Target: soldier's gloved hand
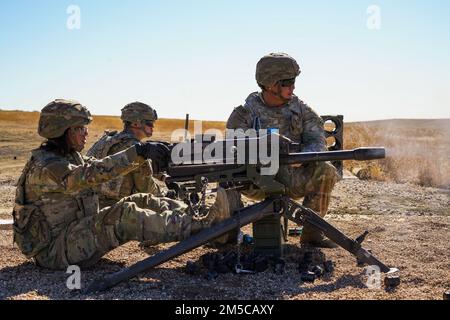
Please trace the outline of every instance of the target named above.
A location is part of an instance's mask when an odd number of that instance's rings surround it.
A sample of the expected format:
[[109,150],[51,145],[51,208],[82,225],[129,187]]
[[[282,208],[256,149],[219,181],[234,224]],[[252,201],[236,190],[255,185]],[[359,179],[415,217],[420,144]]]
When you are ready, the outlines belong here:
[[168,190],[165,195],[165,197],[172,199],[177,199],[177,192],[174,190]]
[[170,160],[171,150],[166,144],[158,142],[146,142],[144,143],[140,143],[135,145],[136,153],[146,159],[150,159],[152,161],[152,165],[154,174],[161,172],[167,169]]

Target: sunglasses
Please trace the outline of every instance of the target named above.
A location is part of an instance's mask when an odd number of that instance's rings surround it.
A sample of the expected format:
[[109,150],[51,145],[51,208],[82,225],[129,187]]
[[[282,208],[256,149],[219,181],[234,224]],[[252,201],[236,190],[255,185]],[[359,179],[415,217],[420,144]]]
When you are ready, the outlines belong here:
[[279,81],[279,82],[282,88],[283,87],[289,87],[295,84],[296,79],[294,78],[290,79],[287,79]]
[[84,135],[88,133],[88,127],[80,126],[76,127],[72,127],[71,129],[76,132],[81,134],[85,134]]
[[143,121],[143,124],[146,126],[152,127],[153,129],[154,125],[154,121],[146,120],[147,121]]

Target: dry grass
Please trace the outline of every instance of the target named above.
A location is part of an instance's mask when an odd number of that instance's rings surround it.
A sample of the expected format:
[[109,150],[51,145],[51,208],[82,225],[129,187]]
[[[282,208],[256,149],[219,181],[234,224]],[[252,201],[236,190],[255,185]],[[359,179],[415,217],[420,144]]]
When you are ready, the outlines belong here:
[[[388,120],[360,123],[345,123],[344,138],[344,148],[349,149],[364,146],[382,146],[387,148],[387,156],[386,160],[362,162],[349,161],[345,163],[347,169],[356,173],[362,178],[400,182],[410,182],[425,186],[435,186],[443,188],[450,188],[450,142],[448,138],[450,134],[450,120]],[[43,140],[36,134],[39,112],[0,111],[0,173],[17,174],[28,157],[30,151],[38,146]],[[111,116],[94,116],[94,120],[90,127],[90,133],[86,150],[102,135],[105,129],[114,130],[121,130],[122,124],[119,117]],[[162,119],[156,122],[154,140],[170,141],[172,132],[177,129],[183,129],[185,120],[181,119]],[[223,132],[226,126],[224,122],[210,122],[201,122],[203,132],[210,129],[217,129]],[[189,124],[190,134],[194,133],[195,122],[191,120]]]
[[352,148],[363,146],[384,146],[387,151],[386,159],[379,161],[372,161],[364,163],[346,162],[348,170],[354,170],[361,167],[360,174],[365,177],[378,180],[387,180],[401,183],[410,182],[423,186],[432,186],[450,189],[450,142],[448,138],[450,134],[450,120],[391,120],[360,123],[353,123],[346,126],[344,133],[344,148]]

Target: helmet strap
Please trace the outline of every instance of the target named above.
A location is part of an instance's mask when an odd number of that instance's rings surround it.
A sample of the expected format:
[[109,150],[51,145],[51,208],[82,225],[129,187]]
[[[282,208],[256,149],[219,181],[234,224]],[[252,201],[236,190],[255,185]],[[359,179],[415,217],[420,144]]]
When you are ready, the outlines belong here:
[[142,132],[145,137],[147,137],[147,133],[145,129],[145,124],[143,122],[139,122],[139,127],[136,127],[136,129]]

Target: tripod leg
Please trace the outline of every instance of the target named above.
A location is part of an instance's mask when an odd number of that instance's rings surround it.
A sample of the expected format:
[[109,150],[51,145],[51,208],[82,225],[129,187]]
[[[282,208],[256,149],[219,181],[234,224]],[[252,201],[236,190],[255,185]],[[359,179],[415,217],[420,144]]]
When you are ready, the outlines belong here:
[[388,272],[392,270],[361,246],[361,243],[351,239],[323,219],[312,210],[301,205],[289,198],[285,197],[284,200],[286,207],[284,214],[291,220],[299,224],[306,225],[323,233],[328,238],[347,251],[356,256],[358,260],[370,265],[375,265],[379,267],[382,272]]

